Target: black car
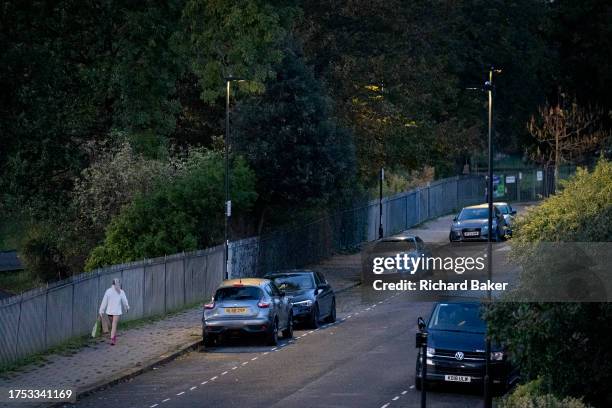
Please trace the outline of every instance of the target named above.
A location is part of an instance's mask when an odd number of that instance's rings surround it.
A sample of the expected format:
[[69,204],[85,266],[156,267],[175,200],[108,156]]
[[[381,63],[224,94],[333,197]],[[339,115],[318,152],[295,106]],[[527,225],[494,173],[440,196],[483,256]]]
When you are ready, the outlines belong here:
[[[481,304],[477,302],[451,302],[436,304],[427,324],[419,317],[419,329],[427,333],[427,358],[426,383],[453,383],[476,384],[482,385],[485,372],[485,339],[486,325],[481,316]],[[518,373],[510,362],[506,350],[492,343],[490,359],[490,373],[491,383],[496,389],[504,390],[518,380]],[[421,389],[423,382],[421,376],[422,353],[420,348],[416,363],[416,388]]]
[[301,323],[306,323],[310,328],[317,328],[320,322],[323,318],[327,322],[334,322],[336,319],[336,308],[335,293],[322,274],[318,272],[307,270],[293,270],[268,274],[264,277],[273,281],[280,290],[285,292],[293,306],[293,317],[295,322]]

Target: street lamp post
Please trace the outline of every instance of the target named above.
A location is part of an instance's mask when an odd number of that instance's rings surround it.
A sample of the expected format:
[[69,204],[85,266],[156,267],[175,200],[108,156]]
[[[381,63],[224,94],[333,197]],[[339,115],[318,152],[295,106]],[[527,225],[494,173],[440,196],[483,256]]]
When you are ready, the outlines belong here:
[[231,76],[225,78],[226,82],[226,104],[225,133],[224,150],[225,172],[225,213],[224,236],[224,279],[228,279],[229,245],[229,229],[231,214],[231,203],[229,190],[230,186],[229,182],[230,178],[229,169],[229,154],[230,132],[230,119],[229,115],[230,107],[230,86],[232,81],[241,82],[245,80],[243,79]]
[[[487,248],[488,268],[488,280],[491,281],[492,277],[492,251],[493,233],[492,229],[493,223],[493,157],[492,134],[493,89],[494,91],[493,80],[494,73],[501,73],[501,69],[497,69],[491,66],[489,70],[489,78],[484,85],[484,89],[488,95],[488,184],[487,188],[488,212],[488,244]],[[488,334],[486,338],[485,355],[484,397],[484,404],[485,408],[491,408],[492,404],[490,377],[490,365],[491,343]],[[487,298],[490,303],[491,300],[491,291],[487,290]]]

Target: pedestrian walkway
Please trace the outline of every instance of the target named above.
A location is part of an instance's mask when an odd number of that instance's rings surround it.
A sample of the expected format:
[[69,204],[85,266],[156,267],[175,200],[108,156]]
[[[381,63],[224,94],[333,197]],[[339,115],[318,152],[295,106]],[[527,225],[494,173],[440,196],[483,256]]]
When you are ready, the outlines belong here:
[[[171,316],[120,332],[117,345],[111,346],[108,337],[94,341],[80,349],[69,354],[56,354],[46,357],[44,363],[34,364],[0,378],[0,389],[47,388],[58,389],[65,387],[76,389],[78,394],[94,390],[124,378],[136,375],[141,371],[196,346],[201,341],[201,322],[202,310],[199,306]],[[313,267],[323,271],[331,285],[337,291],[355,286],[358,282],[359,275],[343,265],[355,263],[350,260],[359,258],[358,253],[338,260],[330,260],[324,263],[325,268]],[[9,407],[15,405],[3,405],[0,401],[0,407]],[[338,269],[339,273],[334,273],[334,269]]]

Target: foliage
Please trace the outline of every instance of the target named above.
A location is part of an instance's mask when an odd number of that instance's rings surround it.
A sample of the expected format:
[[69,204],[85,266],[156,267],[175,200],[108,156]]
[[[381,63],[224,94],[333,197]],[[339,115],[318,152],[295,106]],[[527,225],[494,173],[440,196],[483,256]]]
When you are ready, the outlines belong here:
[[500,399],[496,405],[499,408],[586,408],[589,407],[579,399],[568,397],[560,399],[551,394],[542,393],[542,389],[541,378],[524,384],[520,385],[509,395]]
[[330,116],[329,102],[309,68],[305,64],[298,46],[289,40],[283,50],[284,57],[281,63],[274,66],[276,78],[266,83],[266,92],[260,96],[243,99],[231,117],[235,117],[232,147],[246,158],[258,175],[259,206],[265,208],[274,208],[276,212],[294,211],[325,205],[334,195],[341,196],[344,189],[352,183],[355,166],[352,135],[336,123]]
[[[612,303],[526,303],[496,302],[487,312],[488,327],[493,338],[507,345],[526,380],[542,377],[543,392],[561,396],[567,395],[584,398],[586,402],[599,406],[609,406],[612,402],[609,384],[612,379],[612,350],[609,346],[609,334],[612,330]],[[612,231],[609,221],[612,214],[612,163],[601,159],[592,173],[582,169],[564,187],[560,193],[549,198],[518,220],[514,232],[511,255],[529,274],[521,274],[521,280],[538,278],[529,276],[558,270],[554,265],[554,259],[544,257],[537,251],[539,243],[546,241],[567,242],[609,242],[612,237]],[[564,254],[569,262],[581,262],[570,254]]]
[[527,125],[529,132],[536,140],[538,145],[533,155],[536,161],[546,164],[554,163],[558,167],[562,162],[571,161],[580,161],[585,155],[590,154],[601,148],[602,144],[612,135],[612,131],[606,129],[603,122],[607,118],[602,108],[579,106],[575,99],[570,102],[564,101],[554,106],[547,104],[538,109],[539,117],[532,116]]
[[[223,178],[224,174],[223,160],[221,154],[210,151],[193,151],[185,163],[185,167],[176,178],[159,183],[151,193],[137,197],[113,219],[106,231],[106,236],[103,244],[94,249],[86,264],[86,270],[107,265],[204,248],[220,241],[223,222],[224,202]],[[242,158],[236,158],[231,166],[232,193],[231,197],[235,211],[248,211],[256,198],[254,175]]]
[[251,91],[262,91],[264,82],[274,76],[273,66],[283,58],[278,45],[283,40],[297,10],[289,1],[240,0],[236,1],[223,1],[189,0],[186,5],[183,14],[184,31],[182,45],[190,55],[192,71],[198,76],[201,92],[201,96],[204,101],[211,103],[224,94],[224,78],[231,76],[243,78],[249,81],[242,84],[243,89]]
[[25,268],[33,280],[45,282],[59,280],[68,276],[69,272],[69,268],[61,248],[62,244],[56,230],[51,225],[35,224],[29,228],[19,247],[19,254]]

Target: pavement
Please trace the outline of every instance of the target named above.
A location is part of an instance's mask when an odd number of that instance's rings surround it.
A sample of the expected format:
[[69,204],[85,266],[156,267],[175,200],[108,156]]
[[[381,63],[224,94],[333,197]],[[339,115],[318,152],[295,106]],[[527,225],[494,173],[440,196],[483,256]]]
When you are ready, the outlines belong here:
[[[77,407],[191,407],[195,406],[242,407],[276,406],[323,407],[341,406],[385,408],[419,406],[420,395],[414,388],[414,367],[416,355],[414,336],[418,316],[426,317],[431,311],[432,303],[415,301],[403,293],[375,292],[359,285],[361,255],[353,254],[336,256],[312,267],[323,272],[337,294],[338,321],[315,330],[297,328],[293,340],[282,339],[278,348],[265,347],[251,340],[200,351],[198,345],[201,339],[201,308],[197,307],[169,317],[121,332],[116,346],[110,346],[108,339],[99,340],[75,352],[49,356],[44,364],[29,366],[0,380],[0,389],[32,387],[75,387],[79,396]],[[479,390],[463,390],[459,393],[438,390],[427,396],[431,407],[480,407]],[[442,242],[448,239],[448,230],[452,216],[439,218],[409,231],[430,242]],[[31,404],[6,404],[1,406],[27,406]]]

